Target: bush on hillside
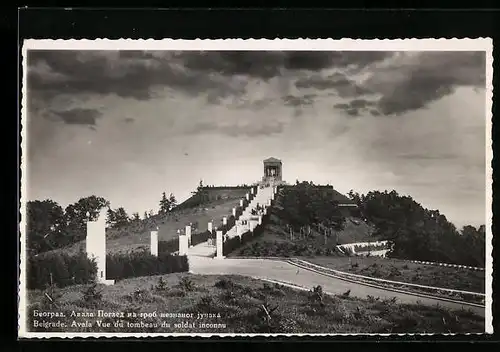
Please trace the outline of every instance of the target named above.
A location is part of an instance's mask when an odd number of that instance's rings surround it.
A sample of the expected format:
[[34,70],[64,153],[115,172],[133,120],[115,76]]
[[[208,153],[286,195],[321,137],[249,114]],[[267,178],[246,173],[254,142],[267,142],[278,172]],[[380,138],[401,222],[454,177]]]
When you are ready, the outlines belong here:
[[185,272],[189,270],[189,264],[186,256],[182,256],[172,255],[168,253],[159,253],[157,257],[146,252],[132,252],[125,254],[118,254],[108,255],[106,264],[107,278],[117,280],[141,276],[148,276],[172,273],[177,272]]
[[63,287],[76,284],[82,284],[90,282],[95,278],[97,271],[97,267],[95,262],[87,258],[86,254],[82,253],[72,256],[59,252],[55,252],[33,257],[28,257],[26,269],[27,279],[27,285],[28,289],[43,289],[49,286],[54,285],[59,287]]

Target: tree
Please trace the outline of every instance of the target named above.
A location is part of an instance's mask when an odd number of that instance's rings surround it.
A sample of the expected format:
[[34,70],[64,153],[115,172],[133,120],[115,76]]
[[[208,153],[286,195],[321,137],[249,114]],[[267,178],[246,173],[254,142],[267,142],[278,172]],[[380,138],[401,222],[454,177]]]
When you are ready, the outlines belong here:
[[159,213],[161,214],[165,214],[169,212],[171,206],[170,201],[167,197],[165,192],[163,192],[162,195],[162,197],[160,201],[160,206]]
[[109,201],[103,198],[92,195],[92,196],[81,198],[76,203],[68,205],[65,210],[65,217],[68,231],[71,235],[73,243],[84,239],[86,234],[86,222],[95,220],[97,219],[102,208],[107,207],[109,208]]
[[169,211],[171,211],[177,206],[177,202],[176,198],[173,193],[170,193],[169,198],[170,207]]
[[138,212],[134,212],[132,215],[132,221],[140,221],[140,216]]
[[49,199],[42,201],[29,201],[26,206],[27,214],[27,246],[32,255],[64,246],[70,243],[70,239],[66,234],[66,226],[63,208],[55,201]]
[[108,208],[107,215],[107,219],[106,221],[109,226],[114,228],[119,227],[126,225],[130,222],[130,220],[124,208],[122,207],[121,207],[115,210],[109,209]]
[[197,197],[198,199],[198,203],[200,204],[204,204],[208,199],[208,193],[206,192],[204,184],[203,185],[203,180],[200,180],[198,185],[196,191],[192,192],[192,195]]

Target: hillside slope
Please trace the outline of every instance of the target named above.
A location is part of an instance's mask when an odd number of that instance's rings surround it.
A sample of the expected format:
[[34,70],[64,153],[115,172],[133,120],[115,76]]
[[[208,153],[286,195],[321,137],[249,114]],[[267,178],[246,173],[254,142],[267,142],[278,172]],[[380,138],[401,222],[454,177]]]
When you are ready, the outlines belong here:
[[269,222],[265,225],[263,235],[248,243],[231,254],[230,256],[282,256],[305,255],[344,255],[335,249],[338,244],[343,244],[357,242],[377,241],[378,239],[373,234],[375,230],[374,226],[366,222],[359,218],[352,216],[347,216],[343,229],[339,231],[334,231],[334,234],[325,236],[323,231],[313,226],[310,229],[310,234],[296,232],[291,236],[287,221],[281,217],[283,206],[282,200],[283,195],[280,190],[272,207]]
[[[183,232],[186,225],[192,224],[192,234],[206,230],[209,221],[214,220],[214,226],[218,226],[223,216],[229,216],[232,212],[232,208],[239,205],[239,200],[250,190],[242,187],[220,187],[218,188],[206,188],[206,198],[203,204],[200,205],[195,202],[194,197],[189,198],[186,202],[180,204],[175,210],[168,214],[160,214],[144,219],[134,221],[123,227],[114,229],[106,229],[107,243],[107,253],[125,252],[137,250],[149,249],[150,243],[150,231],[158,229],[158,241],[167,241],[176,237],[178,228]],[[44,253],[63,252],[69,254],[75,254],[85,250],[85,239],[70,246]]]

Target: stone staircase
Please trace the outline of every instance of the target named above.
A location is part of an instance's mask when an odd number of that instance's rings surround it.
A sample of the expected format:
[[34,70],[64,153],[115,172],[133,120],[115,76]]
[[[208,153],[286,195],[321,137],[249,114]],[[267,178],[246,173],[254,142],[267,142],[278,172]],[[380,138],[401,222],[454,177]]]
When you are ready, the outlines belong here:
[[[257,191],[254,197],[238,219],[233,227],[227,231],[226,236],[227,239],[240,235],[248,229],[249,229],[249,225],[241,225],[241,221],[245,221],[249,224],[252,221],[258,222],[258,216],[252,215],[252,210],[256,210],[258,206],[264,207],[266,210],[270,204],[269,202],[273,197],[274,186],[263,187],[264,188],[257,187]],[[213,257],[216,252],[216,248],[215,243],[211,244],[207,241],[194,246],[188,249],[188,256],[203,257]],[[242,230],[237,228],[243,226]]]

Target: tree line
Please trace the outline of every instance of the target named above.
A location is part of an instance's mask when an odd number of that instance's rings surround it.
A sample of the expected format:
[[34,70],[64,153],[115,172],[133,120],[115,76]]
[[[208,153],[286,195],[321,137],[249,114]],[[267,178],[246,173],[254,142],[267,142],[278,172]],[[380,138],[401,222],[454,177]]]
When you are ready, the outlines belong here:
[[349,197],[357,203],[361,214],[366,220],[374,225],[376,230],[374,235],[381,239],[391,240],[394,245],[388,256],[396,258],[440,262],[482,267],[485,265],[485,224],[477,227],[468,224],[459,230],[442,214],[437,210],[426,209],[410,196],[403,196],[394,191],[371,191],[364,195],[350,190]]
[[171,212],[177,207],[177,200],[172,193],[167,197],[164,191],[159,203],[159,211],[155,214],[152,210],[145,212],[143,218],[136,212],[129,216],[125,208],[121,207],[114,209],[110,208],[110,202],[104,198],[93,195],[88,197],[84,197],[64,208],[55,201],[49,199],[30,201],[26,204],[27,225],[26,230],[28,252],[32,255],[67,246],[85,239],[86,235],[86,223],[97,219],[102,208],[107,208],[106,217],[106,223],[109,228],[118,228],[147,219],[156,215],[163,215]]

